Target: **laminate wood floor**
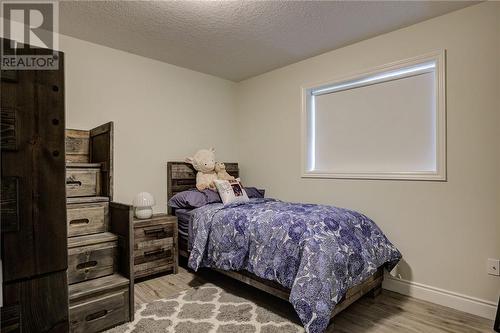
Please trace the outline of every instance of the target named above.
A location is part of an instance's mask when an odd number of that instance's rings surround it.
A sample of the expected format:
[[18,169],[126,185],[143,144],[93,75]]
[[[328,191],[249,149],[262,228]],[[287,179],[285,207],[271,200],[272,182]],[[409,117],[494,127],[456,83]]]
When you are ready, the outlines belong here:
[[[493,332],[493,322],[483,318],[431,303],[384,290],[379,296],[374,299],[367,297],[360,299],[333,319],[333,324],[327,329],[327,333],[391,333],[395,332],[410,333],[422,332],[427,333],[448,332],[452,333]],[[289,303],[244,284],[212,271],[204,271],[194,274],[179,266],[179,273],[167,275],[136,283],[135,288],[135,303],[146,303],[181,291],[208,283],[212,283],[224,288],[230,288],[237,291],[241,290],[242,294],[255,296],[262,305],[271,309],[278,309],[281,314],[285,314],[291,321],[298,322],[298,319]]]

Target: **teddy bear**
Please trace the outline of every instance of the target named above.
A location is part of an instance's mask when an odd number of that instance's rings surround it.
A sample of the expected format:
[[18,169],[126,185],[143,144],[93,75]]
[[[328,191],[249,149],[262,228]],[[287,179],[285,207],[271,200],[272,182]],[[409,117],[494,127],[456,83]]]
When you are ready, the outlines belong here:
[[225,164],[221,162],[216,162],[215,165],[215,170],[217,175],[217,179],[222,180],[234,180],[235,178],[227,173],[225,166]]
[[208,149],[202,149],[197,152],[192,157],[188,157],[184,160],[188,163],[192,164],[194,168],[197,172],[196,179],[196,188],[200,191],[202,191],[208,188],[209,189],[216,190],[214,182],[217,178],[217,174],[215,170],[215,148],[210,148]]

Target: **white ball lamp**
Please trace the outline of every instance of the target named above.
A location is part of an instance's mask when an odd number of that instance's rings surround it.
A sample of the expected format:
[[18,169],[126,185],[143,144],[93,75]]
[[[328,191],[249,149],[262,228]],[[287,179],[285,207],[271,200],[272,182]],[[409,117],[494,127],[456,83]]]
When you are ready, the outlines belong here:
[[146,192],[139,192],[133,201],[133,204],[135,208],[135,216],[139,219],[146,219],[151,218],[152,214],[153,216],[153,211],[152,206],[154,206],[155,202],[154,198],[150,193]]

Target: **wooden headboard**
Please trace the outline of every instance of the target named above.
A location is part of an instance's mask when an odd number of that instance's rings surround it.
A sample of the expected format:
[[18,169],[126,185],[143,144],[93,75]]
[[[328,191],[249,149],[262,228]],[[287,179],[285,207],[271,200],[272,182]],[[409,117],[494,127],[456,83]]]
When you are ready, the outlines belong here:
[[[191,164],[184,162],[167,162],[167,201],[174,195],[180,192],[194,188],[196,184],[196,175],[197,171],[195,171]],[[225,163],[226,169],[228,173],[236,178],[240,177],[239,176],[239,170],[238,163]],[[171,214],[171,209],[172,208],[168,207],[168,213]]]

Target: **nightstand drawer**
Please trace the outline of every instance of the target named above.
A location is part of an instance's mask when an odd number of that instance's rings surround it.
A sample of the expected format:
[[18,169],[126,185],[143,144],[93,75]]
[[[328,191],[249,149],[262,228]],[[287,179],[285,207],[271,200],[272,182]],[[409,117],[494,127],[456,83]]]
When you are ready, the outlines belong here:
[[161,239],[162,243],[153,244],[149,246],[140,247],[134,249],[134,263],[139,264],[144,262],[157,260],[162,258],[173,257],[173,241],[172,237],[167,239]]
[[134,248],[134,250],[142,250],[142,251],[154,248],[164,247],[168,246],[172,246],[174,242],[174,240],[171,236],[170,238],[166,238],[147,240],[136,241]]
[[174,236],[175,226],[171,222],[167,224],[162,224],[156,225],[140,228],[136,228],[134,231],[134,235],[137,242],[141,242],[151,240],[166,238],[171,238]]
[[67,214],[68,236],[69,237],[99,233],[107,230],[108,224],[108,215],[109,205],[106,201],[101,203],[79,204],[67,205]]
[[136,279],[146,277],[157,273],[170,272],[177,273],[178,266],[177,221],[177,217],[164,214],[157,214],[148,219],[134,219],[134,271]]
[[66,193],[67,197],[95,196],[100,195],[100,169],[94,168],[67,168],[66,173]]
[[139,278],[166,271],[174,270],[174,258],[172,257],[164,258],[135,265],[134,267],[135,278]]

